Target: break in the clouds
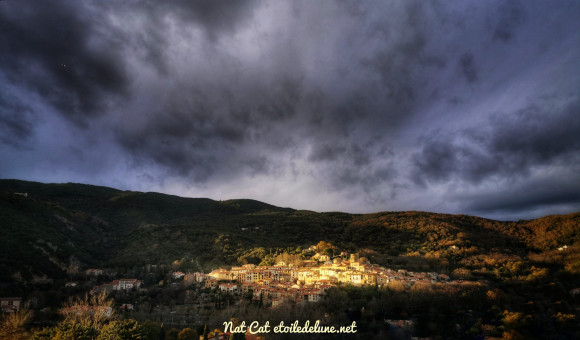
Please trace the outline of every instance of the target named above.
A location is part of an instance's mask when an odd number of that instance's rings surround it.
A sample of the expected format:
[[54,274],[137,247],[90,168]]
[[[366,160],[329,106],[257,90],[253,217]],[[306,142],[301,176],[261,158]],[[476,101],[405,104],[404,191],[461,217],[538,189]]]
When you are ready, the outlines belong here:
[[576,1],[378,1],[374,2],[250,1],[135,1],[127,2],[58,0],[47,2],[7,0],[0,2],[0,171],[0,177],[55,182],[80,182],[217,199],[252,198],[283,206],[321,211],[369,212],[387,210],[419,210],[472,214],[505,219],[526,218],[580,210],[580,151],[580,4]]

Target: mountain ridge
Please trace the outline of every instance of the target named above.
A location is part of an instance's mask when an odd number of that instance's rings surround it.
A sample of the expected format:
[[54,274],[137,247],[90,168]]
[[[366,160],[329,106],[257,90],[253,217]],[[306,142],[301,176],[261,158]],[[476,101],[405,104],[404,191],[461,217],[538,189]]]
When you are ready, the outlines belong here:
[[[473,216],[411,211],[380,212],[368,214],[353,214],[338,212],[318,212],[279,207],[255,200],[245,199],[218,201],[206,198],[189,198],[152,192],[124,191],[106,187],[74,183],[52,184],[14,180],[0,180],[0,223],[3,235],[1,243],[3,251],[0,263],[0,282],[30,282],[43,277],[54,279],[64,278],[77,265],[80,269],[92,266],[140,267],[149,264],[168,264],[180,259],[201,264],[199,269],[223,265],[235,265],[247,262],[271,261],[275,254],[325,241],[345,250],[363,252],[377,261],[449,271],[475,256],[488,256],[499,254],[527,259],[527,254],[549,252],[561,246],[575,247],[580,244],[580,213],[547,216],[534,220],[499,221]],[[572,268],[580,267],[570,258]]]

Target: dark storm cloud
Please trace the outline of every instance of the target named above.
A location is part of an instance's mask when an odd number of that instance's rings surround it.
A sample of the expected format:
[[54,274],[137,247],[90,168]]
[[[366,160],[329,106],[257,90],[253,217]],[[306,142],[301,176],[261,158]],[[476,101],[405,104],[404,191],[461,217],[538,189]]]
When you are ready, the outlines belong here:
[[31,108],[26,105],[20,100],[13,96],[9,96],[4,93],[0,93],[0,142],[15,147],[23,147],[27,145],[28,139],[32,136],[34,128],[34,117]]
[[421,151],[414,155],[414,178],[418,183],[433,182],[443,182],[451,180],[477,184],[483,180],[493,177],[506,178],[525,178],[534,167],[555,164],[580,164],[580,100],[576,99],[562,107],[548,100],[531,106],[513,113],[494,114],[484,128],[468,128],[455,133],[434,132],[421,140]]
[[562,109],[540,104],[519,111],[507,117],[496,116],[491,125],[494,132],[489,146],[493,153],[509,157],[503,162],[512,164],[511,169],[520,170],[538,164],[546,163],[569,155],[568,161],[577,161],[576,157],[579,156],[580,146],[580,100],[576,99]]
[[476,214],[495,212],[517,212],[525,210],[538,209],[548,209],[560,205],[567,205],[580,209],[580,176],[572,173],[572,177],[562,178],[550,178],[546,180],[538,181],[532,181],[523,185],[518,185],[508,190],[491,193],[480,194],[469,197],[461,197],[464,201],[470,203],[464,204],[463,209]]
[[[114,11],[119,13],[120,26],[123,26],[123,19],[137,16],[145,22],[137,24],[140,29],[121,33],[121,39],[129,45],[138,58],[158,71],[161,76],[170,76],[171,63],[168,59],[169,42],[167,37],[168,31],[174,29],[180,32],[190,32],[192,27],[200,28],[208,39],[214,43],[221,35],[233,34],[240,25],[252,19],[253,11],[260,2],[252,0],[231,2],[223,0],[214,1],[210,0],[193,1],[185,0],[169,0],[158,3],[140,0],[130,3],[118,4]],[[174,19],[178,22],[174,27]]]
[[460,67],[463,74],[468,82],[472,83],[478,80],[478,72],[475,63],[473,54],[466,52],[460,58],[458,63]]
[[[60,0],[48,2],[1,1],[0,9],[0,63],[0,85],[1,151],[15,166],[0,165],[1,177],[41,164],[55,173],[40,179],[63,178],[117,185],[189,195],[250,197],[288,206],[298,201],[299,208],[368,212],[389,209],[413,209],[447,211],[500,211],[487,205],[495,193],[506,196],[505,205],[524,211],[527,206],[551,206],[535,193],[536,202],[492,190],[497,183],[526,192],[532,183],[552,183],[550,173],[562,174],[578,164],[578,99],[569,93],[578,85],[578,47],[577,2],[569,1],[553,7],[540,1],[456,2],[393,1],[287,2],[186,0],[113,2]],[[549,201],[573,202],[575,198],[555,190]],[[479,189],[489,193],[490,200],[471,195]],[[19,151],[31,148],[22,162]]]
[[508,1],[502,2],[498,9],[498,18],[493,31],[493,39],[506,42],[512,39],[515,35],[519,26],[525,21],[525,11],[523,5],[517,0]]
[[156,119],[148,121],[138,127],[133,124],[116,128],[116,135],[120,144],[133,155],[136,162],[142,164],[151,161],[166,168],[169,172],[197,182],[206,182],[212,175],[223,176],[230,176],[247,171],[252,174],[267,173],[272,169],[262,152],[286,152],[294,143],[291,135],[277,133],[289,119],[296,114],[296,107],[300,102],[300,84],[290,79],[281,79],[277,85],[266,88],[259,84],[247,84],[253,87],[249,92],[252,98],[231,96],[225,91],[194,87],[180,89],[173,93],[164,106],[153,113]]
[[403,12],[403,23],[402,30],[382,22],[373,23],[369,31],[371,35],[380,34],[382,44],[377,47],[372,57],[367,60],[363,60],[363,64],[379,76],[381,84],[372,100],[379,105],[369,110],[363,106],[359,111],[372,115],[371,121],[384,123],[386,121],[393,125],[401,120],[408,119],[413,112],[414,104],[423,101],[430,90],[434,90],[429,86],[429,77],[442,71],[446,64],[445,57],[436,54],[428,48],[429,38],[425,22],[427,22],[425,7],[416,2],[406,2]]
[[25,87],[28,91],[39,95],[64,115],[75,122],[84,122],[85,117],[99,114],[107,104],[106,94],[121,94],[127,91],[128,80],[123,71],[122,61],[119,54],[114,52],[119,49],[111,38],[104,46],[91,46],[90,39],[96,24],[81,14],[87,14],[78,9],[75,2],[67,1],[57,1],[34,3],[28,2],[11,1],[0,4],[0,43],[3,47],[0,53],[0,70],[9,82]]
[[211,40],[216,39],[221,32],[233,32],[237,27],[240,21],[245,21],[251,19],[252,11],[259,2],[254,0],[232,2],[225,0],[200,0],[196,1],[184,0],[171,0],[169,1],[164,1],[162,6],[186,20],[189,20],[197,23],[203,27]]
[[335,141],[313,145],[308,160],[320,166],[319,181],[326,184],[332,190],[348,194],[360,190],[364,192],[364,201],[371,205],[383,204],[397,194],[397,186],[396,182],[398,175],[396,168],[393,163],[393,151],[387,146],[376,148],[374,144],[367,139],[363,139],[348,143]]
[[213,40],[222,31],[231,32],[236,26],[236,22],[249,17],[253,1],[231,3],[224,1],[186,1],[182,0],[164,1],[162,5],[154,7],[143,2],[120,8],[129,18],[133,12],[138,13],[149,6],[146,19],[149,24],[144,32],[128,35],[124,32],[110,30],[102,11],[111,10],[108,5],[95,3],[91,6],[71,1],[58,0],[38,3],[7,1],[0,6],[0,42],[3,47],[0,53],[0,68],[9,82],[21,85],[38,94],[68,119],[77,123],[86,123],[86,119],[106,112],[118,97],[129,95],[130,78],[126,69],[126,55],[121,52],[128,46],[133,48],[143,60],[166,74],[168,66],[163,50],[167,47],[163,31],[166,25],[162,19],[170,13],[201,26]]

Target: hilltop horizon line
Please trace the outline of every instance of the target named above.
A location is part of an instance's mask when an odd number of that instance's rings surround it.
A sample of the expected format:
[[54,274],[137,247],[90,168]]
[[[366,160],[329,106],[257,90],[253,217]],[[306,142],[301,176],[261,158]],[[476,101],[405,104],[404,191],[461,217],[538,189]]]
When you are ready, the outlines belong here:
[[216,202],[253,201],[265,205],[281,209],[289,209],[295,211],[308,211],[318,213],[342,213],[352,215],[369,215],[387,213],[423,213],[456,216],[466,216],[475,217],[487,220],[503,222],[531,221],[553,216],[564,216],[579,213],[580,210],[564,214],[547,214],[539,217],[526,219],[495,219],[472,214],[419,210],[414,209],[406,210],[384,210],[361,213],[337,210],[321,211],[309,209],[302,209],[286,206],[280,206],[267,202],[252,198],[232,198],[222,199],[198,196],[199,197],[180,195],[158,191],[147,191],[128,189],[122,189],[106,185],[88,183],[70,182],[44,182],[36,180],[26,180],[15,178],[0,178],[0,182],[9,182],[11,181],[47,185],[74,185],[94,187],[105,188],[122,192],[148,194],[155,194],[186,199],[191,199],[210,200]]

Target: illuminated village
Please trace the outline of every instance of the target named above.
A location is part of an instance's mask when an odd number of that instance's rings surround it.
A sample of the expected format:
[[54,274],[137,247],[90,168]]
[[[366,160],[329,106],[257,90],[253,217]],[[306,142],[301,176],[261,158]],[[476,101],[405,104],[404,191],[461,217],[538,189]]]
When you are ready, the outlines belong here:
[[[399,281],[407,287],[419,282],[428,284],[440,282],[451,284],[458,284],[464,281],[450,281],[448,275],[431,272],[411,272],[404,270],[396,271],[372,264],[365,258],[360,258],[355,254],[350,254],[349,259],[336,258],[331,261],[328,255],[323,255],[318,253],[310,260],[303,261],[301,265],[293,265],[280,261],[274,266],[257,266],[253,264],[247,264],[240,267],[233,267],[229,270],[221,268],[214,270],[208,274],[197,273],[187,274],[180,272],[173,273],[174,279],[183,276],[184,284],[203,283],[205,287],[231,293],[247,293],[252,292],[254,301],[260,301],[264,304],[275,307],[287,301],[302,302],[316,302],[320,300],[326,289],[339,285],[370,286],[382,287],[390,282]],[[346,258],[346,253],[341,254]]]
[[[448,275],[431,272],[413,272],[402,269],[394,270],[370,263],[366,258],[343,252],[340,256],[331,260],[329,255],[317,253],[309,260],[302,261],[298,264],[293,264],[280,261],[273,266],[259,266],[252,264],[247,264],[240,266],[235,266],[230,269],[218,268],[206,274],[200,272],[188,273],[177,271],[169,274],[173,282],[182,282],[183,287],[189,287],[193,285],[200,285],[205,288],[235,295],[252,293],[252,300],[266,306],[276,307],[286,302],[319,302],[327,289],[341,285],[366,286],[384,287],[385,285],[399,283],[408,288],[418,283],[425,284],[461,284],[470,282],[461,280],[450,280]],[[127,291],[141,286],[142,282],[136,279],[122,279],[94,287],[92,292],[107,291]]]

